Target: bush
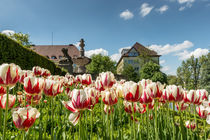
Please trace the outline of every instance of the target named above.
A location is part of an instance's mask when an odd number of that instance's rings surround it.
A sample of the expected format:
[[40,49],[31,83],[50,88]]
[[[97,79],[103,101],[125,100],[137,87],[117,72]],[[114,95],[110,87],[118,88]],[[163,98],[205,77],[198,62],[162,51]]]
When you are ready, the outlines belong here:
[[39,66],[46,69],[50,70],[51,73],[55,75],[65,75],[67,71],[59,67],[53,62],[49,60],[43,56],[40,55],[35,52],[34,51],[22,46],[22,45],[13,40],[7,36],[2,34],[0,34],[0,64],[5,63],[14,63],[20,66],[22,68],[20,69],[33,70],[31,69],[35,66]]

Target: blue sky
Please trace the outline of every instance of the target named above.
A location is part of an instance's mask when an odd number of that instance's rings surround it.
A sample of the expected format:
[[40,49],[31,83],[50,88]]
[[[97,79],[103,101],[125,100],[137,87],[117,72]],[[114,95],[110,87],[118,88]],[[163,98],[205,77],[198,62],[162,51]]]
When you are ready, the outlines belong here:
[[190,55],[194,55],[197,57],[207,53],[210,45],[210,0],[0,0],[0,31],[11,30],[18,32],[26,33],[30,35],[30,39],[32,43],[38,45],[51,44],[51,34],[54,33],[54,44],[77,44],[80,38],[84,38],[86,42],[86,53],[89,57],[93,53],[100,53],[111,56],[113,60],[119,59],[119,50],[122,48],[132,46],[136,41],[155,50],[161,55],[161,64],[163,68],[162,70],[168,74],[176,74],[176,68],[180,65],[182,61],[190,57]]

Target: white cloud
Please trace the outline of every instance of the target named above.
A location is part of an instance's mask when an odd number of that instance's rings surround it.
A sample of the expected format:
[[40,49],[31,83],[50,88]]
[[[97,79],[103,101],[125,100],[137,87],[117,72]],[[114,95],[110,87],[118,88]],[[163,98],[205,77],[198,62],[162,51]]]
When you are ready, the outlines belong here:
[[96,49],[87,51],[85,51],[85,56],[90,57],[95,54],[95,55],[100,54],[104,56],[108,56],[108,51],[101,48],[100,49]]
[[144,17],[150,13],[154,7],[155,6],[151,6],[147,3],[143,3],[140,8],[140,14],[143,18]]
[[187,7],[183,6],[179,8],[179,11],[182,11]]
[[80,42],[77,42],[72,45],[74,45],[79,49],[80,48],[79,44],[80,46]]
[[151,49],[155,51],[159,54],[161,55],[165,55],[175,52],[179,52],[179,51],[187,49],[193,47],[194,45],[193,43],[187,40],[186,39],[183,43],[170,45],[171,44],[162,45],[164,46],[160,45],[153,45],[149,46],[149,49]]
[[11,30],[3,30],[1,33],[9,36],[15,34],[15,31]]
[[124,19],[124,20],[128,20],[133,18],[134,16],[132,12],[131,13],[128,9],[124,11],[120,14],[120,17]]
[[160,60],[160,64],[164,64],[165,62],[165,60]]
[[204,49],[198,48],[194,50],[195,51],[190,52],[186,50],[185,50],[182,52],[176,54],[178,57],[179,55],[179,59],[181,60],[184,60],[189,58],[193,55],[196,59],[197,58],[203,55],[207,55],[209,51],[208,49]]
[[164,5],[162,6],[156,10],[162,14],[163,13],[169,9],[168,5]]
[[167,72],[171,69],[170,68],[169,66],[165,66],[161,68],[161,71],[165,73],[169,73]]
[[110,58],[114,61],[118,62],[121,56],[121,51],[124,49],[130,49],[132,47],[128,46],[130,47],[124,47],[119,49],[118,52],[119,53],[116,53],[110,56]]
[[196,1],[194,0],[179,0],[177,1],[181,4],[188,3],[192,3]]

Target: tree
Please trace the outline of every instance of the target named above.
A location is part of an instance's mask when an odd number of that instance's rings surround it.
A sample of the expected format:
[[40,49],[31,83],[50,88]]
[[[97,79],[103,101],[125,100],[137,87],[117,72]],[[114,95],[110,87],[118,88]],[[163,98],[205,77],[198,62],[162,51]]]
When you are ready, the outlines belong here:
[[189,90],[190,89],[197,89],[199,88],[201,72],[200,72],[202,67],[203,67],[204,62],[206,62],[206,57],[204,56],[199,57],[201,58],[195,58],[194,56],[190,56],[192,57],[190,58],[185,61],[183,61],[181,66],[179,68],[178,66],[177,73],[179,84],[180,84],[184,87]]
[[10,34],[10,37],[19,43],[28,48],[30,48],[31,44],[30,40],[29,42],[29,37],[31,37],[27,34],[24,34],[20,32],[18,33]]
[[141,69],[140,72],[140,79],[150,79],[155,82],[159,81],[159,82],[163,83],[167,83],[167,78],[166,74],[160,71],[160,66],[157,64],[151,61],[145,64],[144,65]]
[[180,85],[178,84],[178,80],[177,76],[173,75],[168,75],[167,78],[168,84],[171,85]]
[[136,82],[139,81],[138,73],[135,72],[135,70],[132,65],[128,64],[127,66],[126,64],[126,68],[125,66],[122,72],[122,75],[126,77],[128,81],[129,80],[134,81]]
[[206,89],[210,94],[210,53],[208,53],[208,56],[207,54],[206,59],[204,58],[206,61],[204,61],[204,62],[201,69],[201,74],[200,83],[200,87]]
[[86,66],[87,70],[87,72],[96,74],[107,71],[112,71],[110,72],[116,73],[116,65],[115,67],[116,62],[112,61],[109,56],[103,56],[100,54],[96,55],[94,55],[90,58],[92,59],[91,63]]

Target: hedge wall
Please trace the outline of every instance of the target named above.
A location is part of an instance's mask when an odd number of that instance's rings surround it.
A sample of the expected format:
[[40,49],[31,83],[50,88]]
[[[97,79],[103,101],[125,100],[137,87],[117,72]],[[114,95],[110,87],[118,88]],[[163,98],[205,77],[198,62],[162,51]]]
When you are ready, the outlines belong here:
[[51,74],[58,75],[65,75],[67,71],[65,69],[58,67],[55,63],[40,55],[35,52],[34,51],[24,47],[20,44],[6,36],[0,33],[0,64],[5,63],[14,63],[20,66],[22,68],[20,69],[31,70],[35,66],[39,66],[46,69],[50,70]]

